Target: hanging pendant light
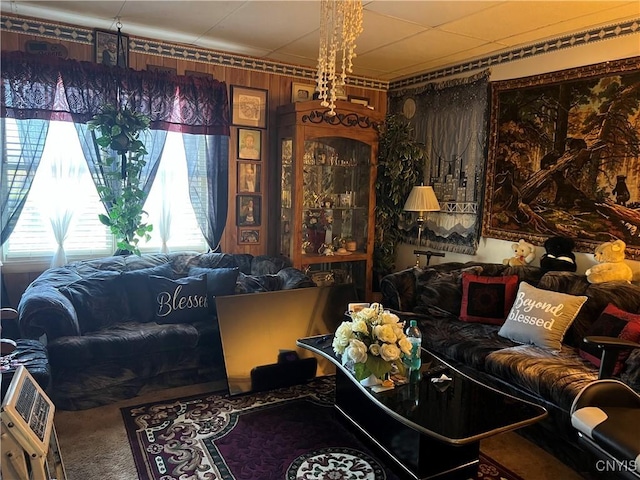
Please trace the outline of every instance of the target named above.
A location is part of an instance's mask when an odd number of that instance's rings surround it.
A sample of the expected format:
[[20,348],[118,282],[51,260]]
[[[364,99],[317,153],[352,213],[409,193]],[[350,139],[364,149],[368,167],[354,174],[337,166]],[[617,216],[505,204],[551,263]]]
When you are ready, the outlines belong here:
[[317,78],[317,89],[322,106],[329,107],[328,115],[333,116],[335,112],[336,88],[345,86],[347,73],[352,73],[352,61],[355,56],[355,41],[362,31],[363,8],[361,0],[321,0],[320,37]]

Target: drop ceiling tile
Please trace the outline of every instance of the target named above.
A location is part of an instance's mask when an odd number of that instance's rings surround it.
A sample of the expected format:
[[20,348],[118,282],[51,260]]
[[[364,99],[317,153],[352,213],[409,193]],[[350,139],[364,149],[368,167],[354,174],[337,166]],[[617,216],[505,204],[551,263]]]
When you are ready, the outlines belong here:
[[484,10],[500,3],[497,1],[435,1],[374,1],[369,3],[365,6],[365,10],[406,21],[427,27],[435,27],[467,16]]
[[208,32],[206,36],[214,36],[225,40],[270,50],[275,50],[284,46],[318,28],[319,24],[319,3],[314,1],[304,1],[284,2],[285,8],[279,1],[255,1],[242,3],[239,8]]
[[474,59],[479,59],[488,56],[493,52],[505,48],[502,45],[494,43],[486,43],[486,44],[435,59],[425,62],[409,66],[392,72],[392,79],[397,79],[413,75],[417,72],[428,72],[472,61]]
[[489,41],[495,41],[538,30],[547,27],[556,26],[556,33],[570,31],[570,27],[564,27],[561,22],[568,22],[577,17],[602,11],[615,6],[621,6],[629,2],[607,1],[509,1],[466,17],[441,26],[441,30],[479,38]]
[[360,53],[364,53],[375,49],[385,45],[392,44],[403,39],[407,38],[427,30],[428,29],[415,23],[371,12],[365,12],[363,16],[363,31],[356,41],[357,46],[356,51]]
[[637,19],[640,15],[640,2],[633,2],[630,4],[579,17],[573,18],[561,24],[540,28],[536,30],[515,35],[500,40],[507,45],[512,46],[536,43],[542,40],[555,38],[591,29],[591,26],[606,26],[622,19]]
[[435,30],[429,30],[404,40],[360,55],[353,62],[365,68],[379,68],[383,64],[386,71],[393,71],[411,65],[422,63],[482,45],[488,42],[440,31]]

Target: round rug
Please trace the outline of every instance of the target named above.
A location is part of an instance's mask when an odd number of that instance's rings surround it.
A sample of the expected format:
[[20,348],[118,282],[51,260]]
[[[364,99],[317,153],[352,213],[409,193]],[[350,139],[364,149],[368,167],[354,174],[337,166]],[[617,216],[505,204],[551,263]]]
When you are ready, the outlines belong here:
[[375,459],[363,452],[355,449],[335,448],[324,448],[303,454],[294,460],[288,468],[286,474],[286,480],[386,480],[386,475],[384,469]]

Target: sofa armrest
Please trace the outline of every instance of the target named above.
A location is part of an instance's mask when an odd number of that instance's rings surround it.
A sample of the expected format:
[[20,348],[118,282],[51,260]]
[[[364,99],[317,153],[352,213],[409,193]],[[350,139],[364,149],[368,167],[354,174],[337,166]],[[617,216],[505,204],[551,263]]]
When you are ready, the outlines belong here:
[[588,336],[583,339],[585,343],[596,345],[602,351],[600,368],[598,378],[603,379],[609,378],[612,374],[620,351],[629,350],[640,348],[640,344],[635,342],[615,337],[599,336]]
[[412,312],[415,306],[416,280],[415,270],[414,267],[397,272],[391,273],[383,277],[380,282],[380,288],[382,296],[381,303],[386,308],[406,312]]
[[28,289],[23,295],[18,307],[20,333],[25,338],[38,339],[45,333],[48,342],[62,336],[80,336],[80,331],[76,312],[70,300],[56,289],[48,286],[37,286]]

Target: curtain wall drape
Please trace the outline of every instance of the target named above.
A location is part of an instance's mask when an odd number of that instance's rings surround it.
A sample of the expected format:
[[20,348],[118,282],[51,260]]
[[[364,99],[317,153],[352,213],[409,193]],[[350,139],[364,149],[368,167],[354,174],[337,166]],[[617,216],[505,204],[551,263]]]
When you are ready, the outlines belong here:
[[[481,224],[481,209],[487,146],[488,86],[488,71],[477,75],[441,83],[434,83],[418,88],[390,94],[390,113],[402,113],[406,101],[415,102],[415,114],[409,121],[414,128],[417,140],[425,145],[426,153],[424,184],[432,185],[441,206],[441,212],[429,212],[426,217],[425,228],[421,244],[429,248],[473,255],[477,251]],[[416,243],[416,232],[410,231],[402,237],[405,243]]]
[[219,160],[228,158],[228,140],[220,136],[183,134],[189,181],[189,193],[198,223],[211,251],[218,251],[227,216],[228,202],[228,183],[222,180],[228,178],[228,162]]
[[[6,240],[18,217],[37,167],[46,136],[47,120],[60,120],[73,121],[76,125],[81,145],[96,185],[101,187],[106,181],[98,149],[85,124],[106,104],[126,106],[151,117],[150,131],[144,139],[149,154],[143,177],[144,191],[148,193],[156,172],[167,131],[178,131],[193,139],[187,151],[193,204],[208,242],[213,248],[221,238],[227,216],[229,111],[226,84],[211,78],[177,76],[164,73],[110,67],[93,63],[29,55],[22,52],[2,52],[2,100],[0,115],[31,123],[22,125],[30,137],[25,137],[25,153],[23,163],[28,163],[26,179],[18,179],[21,174],[6,172],[2,174],[3,187],[7,185],[11,190],[3,188],[2,205],[2,242]],[[191,153],[206,157],[206,166],[200,167],[197,158],[190,158]],[[62,88],[64,97],[56,96],[57,88]],[[44,121],[44,125],[35,123],[35,119]],[[206,191],[196,191],[201,185]],[[42,143],[38,150],[36,139]]]
[[9,141],[7,137],[7,129],[3,117],[0,123],[0,138],[2,142],[2,158],[0,164],[0,218],[1,238],[0,245],[5,243],[14,229],[25,203],[42,156],[49,126],[48,121],[35,118],[25,119],[16,119],[18,142]]

